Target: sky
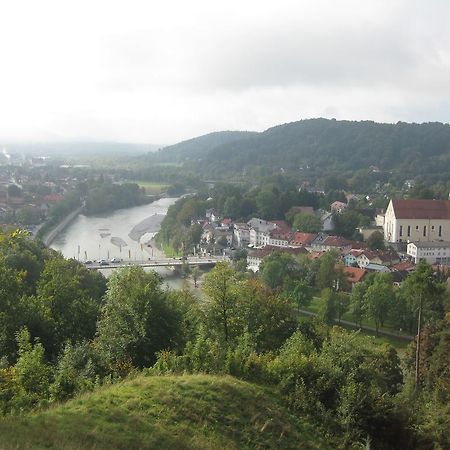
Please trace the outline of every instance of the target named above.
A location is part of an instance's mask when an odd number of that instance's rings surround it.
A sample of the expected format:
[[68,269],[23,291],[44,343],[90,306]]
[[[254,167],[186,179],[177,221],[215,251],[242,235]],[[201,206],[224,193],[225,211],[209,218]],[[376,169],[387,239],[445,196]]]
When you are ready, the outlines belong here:
[[278,124],[315,117],[386,122],[450,122],[450,0],[295,0],[159,1],[117,0],[0,0],[0,140],[42,141],[75,140],[102,140],[166,145],[213,131],[226,130],[263,130]]

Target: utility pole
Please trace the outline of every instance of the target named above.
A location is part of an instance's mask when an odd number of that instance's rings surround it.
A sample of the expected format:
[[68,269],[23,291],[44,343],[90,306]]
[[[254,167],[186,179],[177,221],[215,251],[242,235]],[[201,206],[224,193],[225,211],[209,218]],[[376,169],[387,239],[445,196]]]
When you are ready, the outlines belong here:
[[420,354],[420,344],[421,334],[422,312],[422,292],[420,292],[419,297],[419,303],[418,322],[418,326],[416,346],[415,370],[415,389],[417,390],[419,387],[419,376]]

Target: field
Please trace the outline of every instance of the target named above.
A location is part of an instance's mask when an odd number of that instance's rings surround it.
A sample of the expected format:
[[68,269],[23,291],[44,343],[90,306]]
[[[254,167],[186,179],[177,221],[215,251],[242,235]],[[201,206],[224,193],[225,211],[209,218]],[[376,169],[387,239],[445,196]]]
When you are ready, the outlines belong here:
[[47,410],[16,417],[0,419],[1,449],[128,449],[156,449],[160,450],[197,449],[211,450],[220,449],[331,449],[319,431],[301,418],[291,415],[275,391],[226,376],[189,375],[191,376],[140,377],[107,387]]
[[164,183],[151,182],[147,181],[138,181],[134,180],[128,182],[132,183],[136,183],[141,187],[145,188],[147,194],[150,195],[156,195],[165,192],[169,185]]

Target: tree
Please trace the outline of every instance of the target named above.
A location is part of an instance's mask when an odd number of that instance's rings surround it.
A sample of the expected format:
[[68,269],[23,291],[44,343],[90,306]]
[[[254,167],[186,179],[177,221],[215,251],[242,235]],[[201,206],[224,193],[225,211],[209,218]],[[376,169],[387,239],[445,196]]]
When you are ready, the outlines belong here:
[[256,198],[256,202],[259,216],[265,219],[270,219],[278,217],[278,201],[277,197],[273,191],[265,190],[259,193]]
[[336,292],[329,288],[327,288],[322,291],[320,308],[318,313],[318,317],[325,323],[328,325],[333,325],[336,314]]
[[14,399],[14,403],[16,407],[28,407],[36,405],[39,401],[48,397],[50,383],[51,367],[46,364],[44,356],[44,348],[40,342],[36,341],[34,345],[31,342],[30,334],[26,328],[24,328],[17,332],[18,352],[18,359],[14,367],[19,391]]
[[317,233],[321,231],[323,226],[322,222],[320,218],[312,214],[303,214],[302,213],[294,215],[293,225],[293,229],[298,231],[312,233]]
[[292,314],[292,308],[290,300],[286,296],[267,288],[260,280],[251,279],[236,282],[236,302],[235,307],[232,312],[234,316],[232,321],[236,326],[237,337],[243,337],[244,333],[248,332],[253,338],[257,352],[275,350],[292,334],[296,327],[296,321]]
[[23,193],[22,189],[18,186],[14,184],[12,184],[8,186],[8,196],[11,197],[20,197],[24,194]]
[[154,362],[158,351],[174,347],[180,332],[181,314],[168,299],[161,287],[162,280],[156,272],[146,273],[141,267],[133,266],[115,271],[108,281],[108,286],[98,325],[96,342],[99,347],[113,368],[117,369],[124,365],[131,364],[137,367],[147,367]]
[[365,294],[368,288],[368,284],[364,282],[360,282],[355,285],[352,290],[350,297],[350,303],[349,307],[350,309],[350,313],[353,319],[358,325],[360,328],[362,325],[362,320],[364,316],[365,308],[365,304],[364,302],[365,298]]
[[369,249],[374,250],[384,250],[385,248],[384,240],[384,236],[382,232],[378,231],[374,231],[368,238],[366,242]]
[[309,294],[309,288],[304,280],[298,280],[294,282],[294,287],[292,291],[292,295],[297,305],[299,312],[301,308],[307,307],[311,300],[311,296]]
[[237,278],[237,273],[227,262],[220,262],[205,276],[203,288],[210,301],[205,304],[207,318],[213,328],[217,330],[219,336],[228,344],[232,333],[232,320],[236,297],[235,290],[235,285]]
[[384,322],[388,316],[395,297],[392,284],[392,278],[390,274],[377,273],[372,284],[367,290],[364,296],[365,310],[367,317],[373,319],[375,323],[376,333],[378,337],[379,327],[384,325]]
[[282,287],[286,280],[292,279],[297,276],[298,269],[298,265],[295,259],[289,254],[276,251],[265,257],[260,268],[260,274],[261,278],[267,286],[273,289],[280,288]]
[[319,267],[316,283],[320,289],[335,288],[336,275],[336,271],[335,267],[336,263],[336,255],[332,252],[328,252],[320,258]]
[[21,294],[24,290],[24,286],[21,278],[18,273],[6,265],[2,255],[0,255],[0,358],[5,357],[11,360],[15,357],[16,343],[15,334],[20,327],[24,324],[24,311],[22,303],[19,301]]
[[37,294],[35,298],[30,298],[26,305],[29,309],[30,315],[41,318],[41,322],[36,322],[37,328],[29,327],[32,333],[40,337],[49,355],[56,357],[64,344],[67,340],[73,343],[94,338],[102,300],[106,287],[106,280],[100,273],[88,270],[81,264],[73,260],[67,260],[59,256],[55,256],[46,262],[37,285]]

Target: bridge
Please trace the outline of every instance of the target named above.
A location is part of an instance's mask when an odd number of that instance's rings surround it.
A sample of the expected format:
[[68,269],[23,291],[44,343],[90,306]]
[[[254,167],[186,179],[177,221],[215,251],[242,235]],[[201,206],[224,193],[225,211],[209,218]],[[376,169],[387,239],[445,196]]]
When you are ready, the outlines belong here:
[[224,257],[190,257],[183,260],[182,258],[150,258],[147,260],[127,260],[119,262],[106,262],[101,263],[95,262],[91,264],[86,264],[86,268],[100,270],[111,269],[115,269],[132,266],[151,267],[180,267],[184,265],[195,266],[212,266],[221,261],[225,261]]

